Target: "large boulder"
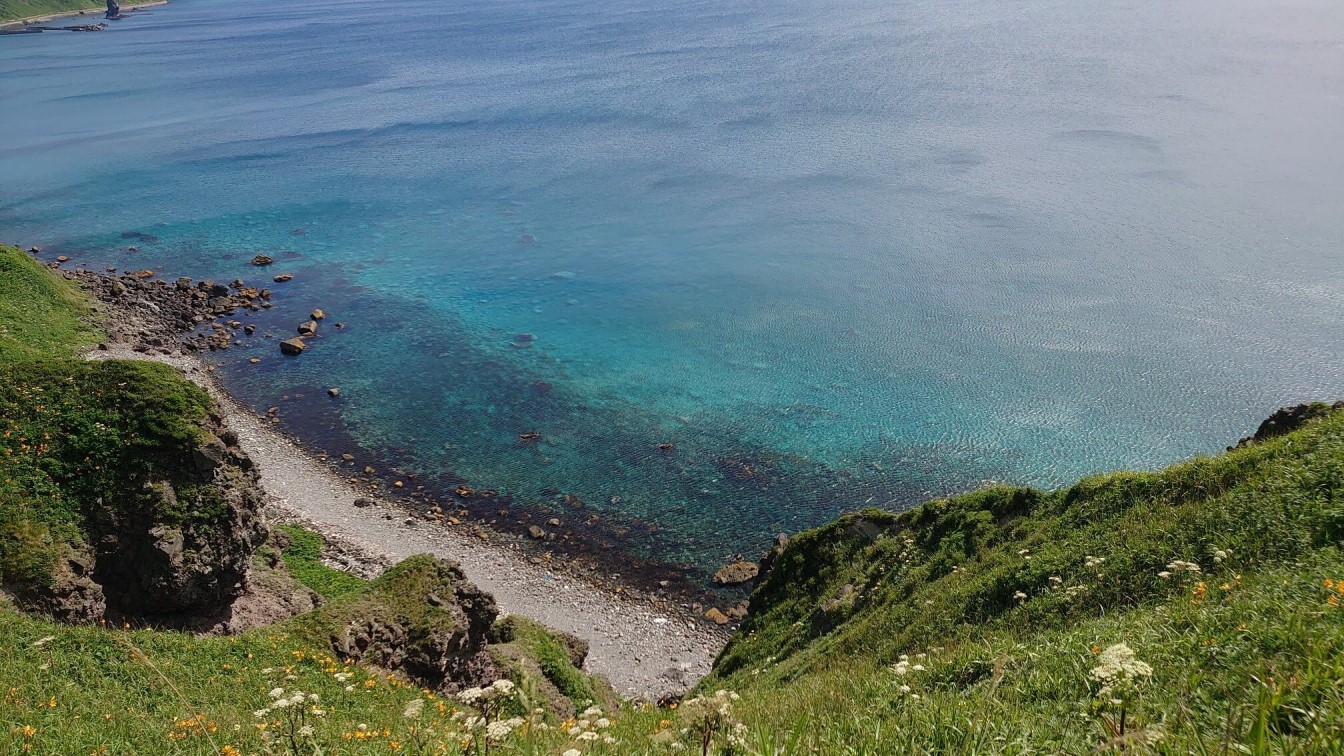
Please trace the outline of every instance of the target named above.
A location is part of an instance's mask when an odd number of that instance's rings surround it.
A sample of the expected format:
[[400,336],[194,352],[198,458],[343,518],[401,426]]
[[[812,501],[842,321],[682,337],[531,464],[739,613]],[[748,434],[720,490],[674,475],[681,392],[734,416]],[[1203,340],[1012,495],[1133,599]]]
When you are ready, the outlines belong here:
[[458,565],[427,555],[417,555],[402,561],[374,580],[364,592],[328,605],[294,621],[325,640],[334,654],[343,659],[405,674],[428,688],[448,690],[491,682],[497,673],[485,650],[488,632],[499,613],[493,598],[468,581]]
[[725,566],[716,572],[713,579],[716,584],[724,586],[732,586],[744,584],[755,579],[759,571],[759,566],[754,563],[743,561],[737,561]]

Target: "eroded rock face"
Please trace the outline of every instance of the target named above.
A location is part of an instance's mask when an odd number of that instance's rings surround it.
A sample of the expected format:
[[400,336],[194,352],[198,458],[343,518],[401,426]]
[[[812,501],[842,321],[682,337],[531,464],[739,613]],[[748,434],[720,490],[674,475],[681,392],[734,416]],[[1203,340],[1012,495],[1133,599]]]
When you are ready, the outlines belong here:
[[[193,618],[220,614],[244,592],[254,553],[267,537],[268,529],[261,515],[265,499],[252,463],[232,441],[216,416],[205,420],[206,437],[171,480],[153,481],[145,486],[146,506],[130,510],[103,510],[90,523],[90,537],[97,557],[92,576],[107,597],[107,612],[114,617],[136,617],[155,624],[191,624]],[[153,514],[165,511],[180,513],[175,522],[165,522]]]
[[106,600],[101,586],[90,577],[94,561],[92,553],[70,553],[58,562],[53,573],[53,584],[48,591],[22,596],[21,605],[67,623],[82,623],[95,622],[104,616],[106,609]]
[[449,690],[492,681],[496,672],[485,650],[488,633],[499,613],[493,598],[467,581],[459,565],[422,554],[406,559],[375,580],[368,591],[355,599],[318,609],[313,620],[327,628],[332,651],[341,658],[404,673],[427,686]]

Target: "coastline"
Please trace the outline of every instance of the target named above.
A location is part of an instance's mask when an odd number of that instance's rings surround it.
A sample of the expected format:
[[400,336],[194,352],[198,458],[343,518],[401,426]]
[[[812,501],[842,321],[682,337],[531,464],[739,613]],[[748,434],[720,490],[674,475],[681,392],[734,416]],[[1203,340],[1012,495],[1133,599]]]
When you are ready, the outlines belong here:
[[[170,316],[172,288],[160,279],[145,281],[137,292],[149,298],[108,296],[123,281],[112,275],[79,269],[61,272],[82,285],[97,305],[96,314],[111,338],[87,355],[91,359],[153,360],[173,366],[210,393],[225,424],[237,434],[240,445],[256,464],[268,501],[267,520],[298,522],[329,539],[332,566],[367,577],[412,554],[427,553],[460,563],[469,580],[493,596],[504,613],[522,615],[589,641],[588,670],[608,677],[618,693],[631,698],[654,700],[681,694],[707,673],[728,637],[727,628],[714,626],[678,598],[625,586],[618,575],[569,567],[560,553],[553,559],[527,553],[522,539],[468,521],[455,526],[441,520],[417,517],[389,498],[354,485],[327,462],[228,394],[205,361],[181,348],[181,338],[188,335]],[[158,306],[149,300],[161,294]]]
[[[43,16],[27,17],[11,20],[0,20],[0,29],[19,28],[30,25],[44,23],[50,21],[74,17],[94,15],[102,15],[105,11],[95,8],[67,11]],[[121,6],[123,12],[137,10],[145,8],[167,5],[170,0],[151,0],[147,2],[128,4]]]

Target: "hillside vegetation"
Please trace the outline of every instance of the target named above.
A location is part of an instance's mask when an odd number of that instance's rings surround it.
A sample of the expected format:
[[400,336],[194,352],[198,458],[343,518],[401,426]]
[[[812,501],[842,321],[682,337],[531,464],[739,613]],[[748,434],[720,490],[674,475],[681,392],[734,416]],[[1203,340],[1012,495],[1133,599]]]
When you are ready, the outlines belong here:
[[104,0],[0,0],[0,24],[70,12],[86,11],[91,14],[107,10]]
[[[1056,493],[1001,487],[929,503],[898,515],[870,509],[796,537],[783,552],[751,600],[751,615],[719,659],[711,685],[735,688],[751,703],[743,713],[754,730],[787,734],[798,748],[820,752],[1086,752],[1099,747],[1155,749],[1175,753],[1325,753],[1344,748],[1344,415],[1319,404],[1305,428],[1212,458],[1197,459],[1157,473],[1120,473],[1091,477]],[[1098,680],[1123,643],[1135,656],[1125,685]]]
[[[598,754],[1139,753],[1340,753],[1344,745],[1344,411],[1319,404],[1294,416],[1297,427],[1215,457],[1195,459],[1158,472],[1101,474],[1054,493],[1004,486],[933,501],[900,514],[867,509],[796,537],[768,557],[745,623],[694,695],[667,707],[615,702],[603,681],[581,672],[583,644],[516,616],[493,621],[493,603],[442,562],[417,556],[369,583],[325,567],[321,536],[289,525],[253,558],[280,563],[327,602],[309,613],[231,637],[201,637],[108,622],[70,626],[24,612],[0,597],[0,752],[57,754]],[[83,301],[16,250],[0,248],[0,259],[50,315],[51,328],[15,321],[14,288],[0,289],[0,323],[7,325],[9,364],[0,366],[6,434],[0,440],[0,520],[77,542],[88,537],[86,509],[96,487],[126,487],[113,470],[151,464],[152,449],[188,443],[206,406],[173,375],[122,365],[116,381],[68,358],[97,334],[82,327]],[[460,667],[487,663],[505,682],[455,693],[432,684]],[[19,574],[42,561],[43,548],[12,536],[0,542],[0,563]],[[153,385],[155,397],[142,407],[112,390]],[[490,639],[482,654],[461,654],[482,632]]]

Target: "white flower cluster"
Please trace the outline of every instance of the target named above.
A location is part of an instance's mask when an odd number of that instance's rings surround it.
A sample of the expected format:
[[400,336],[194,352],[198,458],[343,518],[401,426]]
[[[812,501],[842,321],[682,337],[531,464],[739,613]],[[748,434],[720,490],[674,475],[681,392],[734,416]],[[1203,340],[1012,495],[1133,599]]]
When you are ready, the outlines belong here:
[[508,719],[491,722],[485,727],[487,739],[493,742],[499,742],[505,739],[515,730],[523,726],[527,721],[520,717],[515,717]]
[[[288,695],[283,688],[277,687],[269,692],[269,696],[272,700],[270,705],[252,713],[258,718],[264,718],[275,712],[293,707],[302,708],[305,703],[316,704],[319,700],[319,695],[315,693],[306,694],[300,691],[295,691]],[[310,711],[316,716],[324,716],[326,712],[315,706]]]
[[1090,569],[1099,569],[1106,560],[1105,558],[1101,558],[1089,555],[1085,557],[1084,566]]
[[1211,547],[1212,557],[1215,564],[1220,564],[1228,558],[1231,552],[1231,549],[1219,549],[1215,547]]
[[[892,672],[901,678],[905,678],[912,672],[923,672],[927,668],[920,662],[926,658],[926,654],[920,653],[915,656],[916,661],[912,664],[910,655],[902,655],[898,658],[898,662],[891,668]],[[910,685],[902,680],[902,684],[898,686],[898,692],[902,695],[907,695],[916,700],[920,698],[919,694],[914,694]]]
[[1119,705],[1124,694],[1132,690],[1142,678],[1151,677],[1153,671],[1150,665],[1138,659],[1133,651],[1126,644],[1120,643],[1108,647],[1098,656],[1098,665],[1090,671],[1090,677],[1102,685],[1098,695],[1103,698],[1110,699],[1112,703]]
[[1175,573],[1181,572],[1198,573],[1202,572],[1201,567],[1196,563],[1183,560],[1176,560],[1166,565],[1167,569],[1158,573],[1159,577],[1166,579],[1171,577]]
[[566,730],[567,734],[579,741],[588,742],[595,742],[599,740],[607,744],[614,744],[618,741],[610,735],[598,732],[610,728],[612,724],[611,720],[604,716],[601,707],[591,706],[579,714],[580,718]]
[[464,690],[457,694],[457,699],[462,703],[475,706],[480,703],[500,699],[509,698],[515,693],[516,687],[512,681],[505,679],[500,679],[486,687],[474,687]]
[[[702,733],[709,733],[711,738],[716,734],[722,734],[732,748],[746,748],[747,727],[734,716],[732,705],[741,698],[737,693],[721,689],[712,696],[699,696],[683,702],[680,708],[681,720],[691,725],[681,730],[682,737],[694,736],[694,740],[699,743]],[[659,732],[654,738],[654,742],[666,744],[672,750],[684,750],[685,744],[674,740],[670,730]]]

